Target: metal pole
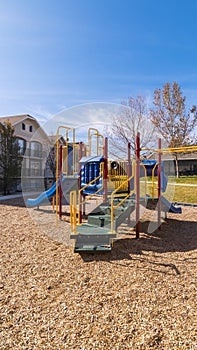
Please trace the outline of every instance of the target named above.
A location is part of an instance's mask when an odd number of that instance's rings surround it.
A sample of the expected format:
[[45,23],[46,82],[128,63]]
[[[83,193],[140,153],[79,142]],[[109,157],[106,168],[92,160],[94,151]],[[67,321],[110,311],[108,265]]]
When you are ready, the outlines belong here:
[[[158,227],[160,231],[161,228],[161,152],[158,152],[158,203],[157,207],[158,215]],[[162,149],[161,148],[161,138],[159,138],[158,141],[158,150]]]
[[107,193],[108,191],[107,186],[108,170],[108,141],[107,137],[105,137],[104,144],[104,172],[103,176],[104,186],[104,191],[103,198],[104,202],[107,202]]
[[73,141],[72,139],[73,145],[73,151],[72,149],[73,155],[73,162],[72,166],[73,164],[72,171],[72,175],[74,175],[75,171],[78,171],[74,169],[76,169],[76,152],[75,145],[76,147],[75,140],[75,128],[72,129],[73,135],[72,134],[73,138]]
[[79,161],[80,161],[82,157],[82,152],[83,144],[84,143],[80,142],[79,147],[79,154],[78,169],[78,189],[79,193],[78,197],[79,205],[79,212],[78,223],[81,224],[82,222],[82,196],[80,190],[79,192],[81,185],[81,163]]
[[58,190],[59,174],[59,128],[58,128],[56,136],[56,224],[58,224]]
[[60,162],[60,170],[59,174],[60,178],[59,183],[59,219],[63,218],[62,217],[62,152],[63,154],[62,149],[62,144],[60,147],[60,156],[59,154]]
[[139,182],[140,176],[140,134],[138,131],[136,138],[136,176],[135,180],[136,186],[136,239],[140,238],[139,237],[140,227],[140,210],[139,206],[140,194],[140,180]]
[[82,157],[82,152],[83,144],[81,141],[79,144],[79,149],[78,164],[78,191],[80,190],[81,182],[81,165],[80,161]]
[[[128,166],[127,173],[128,179],[129,179],[130,179],[131,176],[131,158],[130,151],[131,145],[129,141],[128,146]],[[130,194],[130,181],[131,180],[129,180],[128,181],[128,194]],[[130,225],[130,214],[128,217],[128,225]]]
[[[130,153],[131,145],[129,141],[128,146],[128,162],[127,175],[129,179],[131,176],[131,157]],[[130,192],[130,181],[128,181],[128,195]]]

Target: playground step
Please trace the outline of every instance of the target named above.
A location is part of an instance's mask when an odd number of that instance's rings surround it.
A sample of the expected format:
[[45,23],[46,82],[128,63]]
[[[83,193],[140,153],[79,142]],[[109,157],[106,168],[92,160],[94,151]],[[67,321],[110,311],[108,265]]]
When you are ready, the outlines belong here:
[[[97,209],[96,215],[94,211],[88,215],[88,224],[100,227],[109,228],[110,230],[111,224],[111,214],[104,214],[103,211],[100,211],[100,213]],[[121,206],[115,209],[114,210],[114,227],[115,231],[117,230],[118,226],[120,226],[133,211],[135,209],[135,205],[133,204],[127,207]]]
[[77,234],[70,235],[73,237],[71,238],[75,238],[77,235],[78,234],[87,235],[85,234],[98,235],[109,235],[110,233],[110,232],[109,228],[102,227],[102,228],[99,227],[88,223],[85,223],[77,225],[76,230],[77,230]]
[[116,238],[116,234],[113,234],[109,233],[109,229],[97,227],[89,224],[83,224],[77,226],[77,234],[74,234],[70,236],[71,239],[75,239],[75,245],[74,252],[90,251],[94,252],[95,251],[110,251],[111,249],[111,243],[113,238]]
[[[96,207],[93,211],[89,213],[88,218],[88,224],[95,226],[100,227],[110,228],[111,224],[111,206],[109,202],[109,201],[103,203]],[[114,226],[115,232],[120,224],[121,225],[134,209],[135,207],[134,200],[133,198],[129,198],[127,199],[123,202],[124,197],[115,197],[113,201],[114,206],[119,206],[116,208],[114,208]]]
[[104,205],[100,205],[98,209],[98,212],[100,208],[100,213],[106,214],[110,214],[111,210],[111,209],[109,205],[105,205],[104,207]]
[[105,214],[101,215],[102,214],[98,215],[88,215],[88,222],[89,224],[101,227],[107,227],[107,225],[110,229],[111,221],[111,215]]

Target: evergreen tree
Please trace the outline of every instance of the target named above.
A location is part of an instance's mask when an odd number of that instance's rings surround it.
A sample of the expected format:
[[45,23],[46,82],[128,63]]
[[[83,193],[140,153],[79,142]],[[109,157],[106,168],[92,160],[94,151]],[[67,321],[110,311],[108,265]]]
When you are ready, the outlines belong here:
[[0,177],[2,178],[3,186],[3,191],[4,195],[8,194],[12,186],[16,184],[16,178],[20,177],[21,167],[22,158],[20,154],[20,148],[15,135],[14,134],[15,131],[10,122],[0,123]]

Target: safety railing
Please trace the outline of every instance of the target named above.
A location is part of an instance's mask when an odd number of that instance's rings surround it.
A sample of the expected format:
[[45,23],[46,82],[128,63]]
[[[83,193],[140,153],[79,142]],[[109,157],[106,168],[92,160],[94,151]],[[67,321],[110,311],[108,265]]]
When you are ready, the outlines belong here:
[[[128,171],[128,162],[123,160],[119,160],[115,161],[109,161],[108,164],[108,181],[109,179],[108,188],[111,189],[115,189],[121,185],[128,177],[127,175]],[[127,189],[125,186],[125,190]]]
[[151,185],[152,195],[152,200],[154,200],[155,194],[155,183],[154,179],[155,175],[155,170],[158,165],[158,163],[156,163],[152,170],[152,181]]
[[[143,198],[146,198],[147,192],[147,171],[146,166],[142,163],[140,163],[140,166],[143,168],[144,172],[144,179],[145,177],[144,184],[144,194],[141,194],[145,197]],[[142,187],[141,185],[140,188]]]
[[117,194],[118,190],[119,191],[126,186],[128,186],[128,184],[133,178],[135,181],[135,174],[131,174],[133,175],[131,176],[124,181],[120,186],[115,189],[111,195],[111,233],[115,233],[114,228],[114,217],[115,217],[114,213],[115,209],[116,209],[122,205],[134,192],[134,189],[129,191],[130,192],[126,195],[125,195],[123,199],[115,205],[114,203],[114,199]]
[[102,134],[100,134],[98,130],[94,128],[89,128],[88,131],[88,140],[87,151],[87,155],[90,156],[94,154],[98,156],[101,155],[103,155],[104,151],[104,138]]
[[[79,190],[78,207],[78,223],[82,222],[81,221],[81,205],[83,205],[89,201],[89,200],[97,195],[98,195],[98,193],[102,191],[104,187],[103,177],[104,169],[104,162],[100,163],[100,175],[95,178],[84,186]],[[100,187],[95,191],[91,194],[88,195],[85,200],[81,201],[82,193],[85,190],[91,185],[98,181],[98,180],[102,179],[101,187]]]
[[[79,144],[73,143],[72,146],[68,144],[67,145],[62,147],[63,165],[63,175],[67,176],[70,175],[72,176],[78,174],[78,170],[79,152]],[[69,165],[69,161],[70,161],[72,165],[70,167]],[[72,150],[69,150],[69,147],[72,147]]]

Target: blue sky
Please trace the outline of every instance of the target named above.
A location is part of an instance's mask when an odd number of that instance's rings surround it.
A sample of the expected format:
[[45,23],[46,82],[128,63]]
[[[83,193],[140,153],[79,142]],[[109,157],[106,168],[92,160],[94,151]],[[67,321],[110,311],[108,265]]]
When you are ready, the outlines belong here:
[[85,103],[103,102],[110,103],[118,103],[130,96],[144,95],[151,102],[154,89],[159,88],[167,81],[172,82],[176,80],[181,86],[189,104],[197,104],[197,47],[196,43],[197,31],[196,21],[197,5],[196,0],[179,1],[173,0],[115,0],[47,0],[0,0],[0,116],[28,113],[43,121],[65,108]]

